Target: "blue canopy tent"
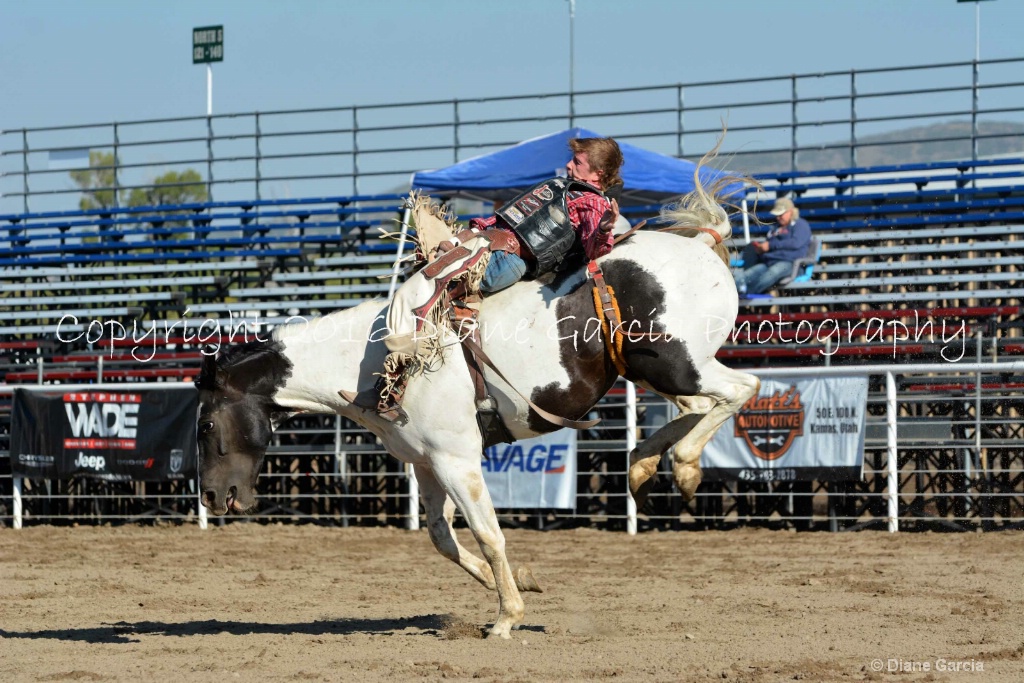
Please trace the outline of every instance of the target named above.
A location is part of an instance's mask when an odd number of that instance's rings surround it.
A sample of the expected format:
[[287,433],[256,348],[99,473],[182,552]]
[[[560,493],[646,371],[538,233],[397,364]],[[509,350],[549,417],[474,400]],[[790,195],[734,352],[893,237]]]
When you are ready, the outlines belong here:
[[[526,188],[557,175],[564,175],[565,166],[571,157],[568,141],[575,137],[603,137],[587,129],[575,127],[552,134],[531,139],[499,151],[465,160],[446,168],[415,173],[412,178],[412,188],[440,196],[484,200],[509,199],[519,189]],[[646,204],[685,194],[694,189],[693,173],[696,165],[688,161],[646,150],[627,143],[619,142],[625,160],[621,172],[624,184],[620,204]],[[701,181],[706,186],[719,177],[720,172],[710,168],[702,168]]]

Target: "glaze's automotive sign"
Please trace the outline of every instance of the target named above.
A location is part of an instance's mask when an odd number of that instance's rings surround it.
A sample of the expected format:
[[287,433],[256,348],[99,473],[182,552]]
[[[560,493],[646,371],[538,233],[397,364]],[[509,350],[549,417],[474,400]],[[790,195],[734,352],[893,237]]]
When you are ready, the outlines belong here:
[[549,434],[508,444],[500,444],[486,448],[482,464],[485,481],[496,508],[550,508],[571,509],[575,508],[576,484],[576,430],[564,429]]
[[12,409],[11,462],[13,475],[34,478],[63,478],[82,476],[119,481],[164,481],[191,478],[196,470],[196,421],[199,394],[193,388],[133,390],[129,387],[122,391],[87,391],[61,392],[15,389]]
[[705,449],[701,458],[701,466],[705,480],[781,481],[794,480],[858,480],[862,476],[867,382],[865,377],[831,377],[806,379],[763,379],[759,394],[748,400],[737,414],[725,423]]

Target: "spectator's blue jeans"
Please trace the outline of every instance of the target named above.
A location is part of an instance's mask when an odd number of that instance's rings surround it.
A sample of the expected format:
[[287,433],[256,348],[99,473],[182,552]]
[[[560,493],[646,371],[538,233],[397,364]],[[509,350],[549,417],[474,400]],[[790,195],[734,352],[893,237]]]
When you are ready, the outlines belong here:
[[777,282],[792,271],[793,261],[776,261],[769,263],[760,262],[748,268],[741,268],[734,270],[734,278],[736,282],[737,288],[741,295],[746,294],[758,294],[765,293]]
[[502,251],[493,251],[480,285],[482,293],[488,294],[503,290],[521,280],[527,270],[527,266],[524,260],[517,255]]

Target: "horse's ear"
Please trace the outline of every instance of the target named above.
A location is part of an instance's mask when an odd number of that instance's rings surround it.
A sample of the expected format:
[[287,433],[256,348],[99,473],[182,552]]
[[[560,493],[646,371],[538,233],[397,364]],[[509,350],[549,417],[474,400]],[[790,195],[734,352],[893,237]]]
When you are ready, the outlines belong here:
[[218,384],[218,366],[216,356],[216,351],[209,347],[202,350],[203,356],[202,364],[199,375],[195,381],[195,386],[201,390],[213,390],[217,388]]

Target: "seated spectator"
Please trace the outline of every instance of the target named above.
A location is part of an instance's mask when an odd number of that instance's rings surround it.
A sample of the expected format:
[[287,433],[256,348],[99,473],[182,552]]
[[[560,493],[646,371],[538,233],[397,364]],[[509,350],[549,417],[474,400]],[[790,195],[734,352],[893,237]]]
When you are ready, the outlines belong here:
[[770,213],[776,217],[778,226],[769,231],[766,240],[754,240],[743,249],[743,266],[733,271],[739,294],[743,298],[748,294],[761,294],[766,292],[785,276],[791,273],[794,261],[805,256],[811,241],[811,229],[806,220],[799,218],[799,211],[789,198],[780,198],[775,203]]

